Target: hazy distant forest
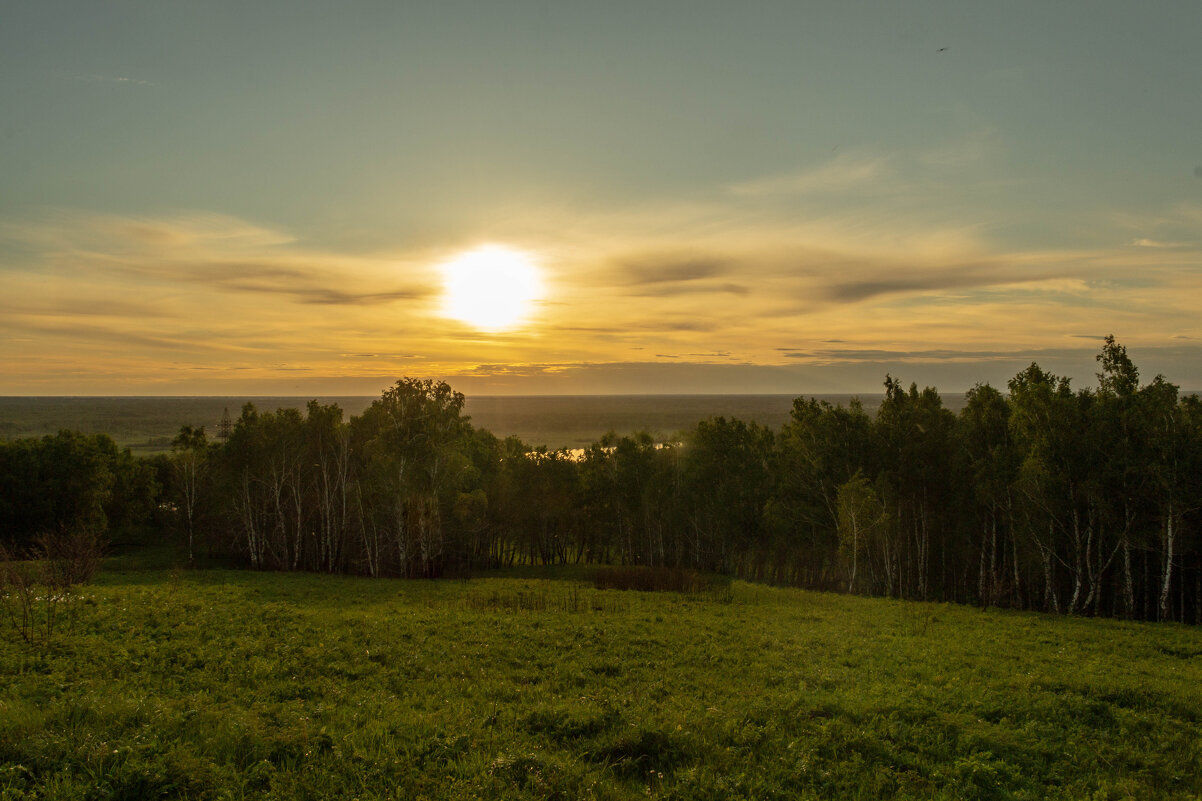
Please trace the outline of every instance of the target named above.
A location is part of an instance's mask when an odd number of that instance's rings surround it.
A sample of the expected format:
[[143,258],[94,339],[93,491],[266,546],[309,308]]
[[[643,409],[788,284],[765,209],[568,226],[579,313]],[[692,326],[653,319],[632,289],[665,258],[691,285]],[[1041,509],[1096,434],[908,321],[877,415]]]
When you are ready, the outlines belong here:
[[722,417],[705,420],[665,445],[647,436],[606,436],[580,454],[538,448],[473,427],[462,413],[464,397],[442,382],[404,378],[349,423],[338,406],[311,402],[306,411],[244,408],[226,432],[183,427],[169,455],[135,459],[106,436],[72,433],[0,443],[0,527],[10,549],[21,552],[47,532],[84,532],[117,540],[177,538],[191,558],[238,563],[250,568],[415,577],[464,576],[472,571],[518,564],[600,563],[688,568],[817,589],[1093,615],[1202,623],[1202,403],[1159,376],[1143,385],[1126,349],[1109,337],[1099,357],[1098,387],[1081,389],[1033,364],[1009,381],[1008,395],[988,385],[975,386],[958,416],[945,408],[937,391],[886,379],[886,397],[874,418],[861,409],[799,398],[781,431]]

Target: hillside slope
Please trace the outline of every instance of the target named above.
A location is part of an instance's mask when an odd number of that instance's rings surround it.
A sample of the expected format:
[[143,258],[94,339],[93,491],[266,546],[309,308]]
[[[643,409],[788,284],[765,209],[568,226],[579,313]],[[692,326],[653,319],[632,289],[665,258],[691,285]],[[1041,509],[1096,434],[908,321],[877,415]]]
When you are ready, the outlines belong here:
[[0,629],[0,797],[73,798],[647,798],[1191,798],[1202,792],[1202,632],[1177,626],[1061,618],[859,598],[735,584],[731,602],[662,593],[602,591],[572,579],[500,578],[431,582],[213,571],[105,572],[82,593],[47,651],[32,650]]

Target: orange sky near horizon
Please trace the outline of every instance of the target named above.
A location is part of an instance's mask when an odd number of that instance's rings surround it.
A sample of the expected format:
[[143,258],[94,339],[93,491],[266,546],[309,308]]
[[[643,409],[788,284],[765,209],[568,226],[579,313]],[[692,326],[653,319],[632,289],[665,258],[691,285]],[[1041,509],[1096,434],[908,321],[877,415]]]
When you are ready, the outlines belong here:
[[[1187,389],[1202,388],[1202,105],[1197,102],[1202,4],[1037,3],[969,8],[949,0],[852,5],[680,2],[649,4],[354,4],[336,14],[318,5],[266,3],[234,10],[197,4],[115,7],[74,1],[14,6],[0,34],[0,302],[0,395],[375,394],[401,376],[438,377],[471,394],[878,392],[885,373],[957,393],[980,381],[1002,384],[1031,361],[1091,385],[1103,336],[1114,333],[1149,379],[1159,371]],[[485,268],[448,297],[446,266],[489,247],[527,255],[536,272],[495,279]]]

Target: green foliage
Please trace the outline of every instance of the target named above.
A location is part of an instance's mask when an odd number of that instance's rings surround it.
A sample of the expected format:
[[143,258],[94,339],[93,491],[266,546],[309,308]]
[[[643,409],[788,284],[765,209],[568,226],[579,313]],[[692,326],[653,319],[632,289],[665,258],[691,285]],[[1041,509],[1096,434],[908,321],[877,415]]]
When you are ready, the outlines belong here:
[[[499,798],[832,799],[893,797],[902,799],[1191,798],[1202,792],[1201,708],[1196,689],[1202,677],[1202,643],[1193,629],[812,593],[734,582],[732,603],[721,604],[685,594],[599,591],[574,581],[495,577],[464,582],[412,582],[240,571],[105,572],[78,597],[73,630],[44,651],[32,652],[8,636],[0,644],[0,798]],[[547,602],[522,606],[473,602],[521,596]],[[574,609],[565,602],[573,586],[582,598]]]
[[688,518],[693,525],[696,541],[694,557],[689,564],[700,569],[723,572],[733,571],[745,556],[764,550],[765,536],[762,514],[769,492],[769,469],[774,438],[771,431],[753,423],[719,417],[701,422],[690,434],[682,470],[683,483],[687,490]]
[[455,561],[456,554],[448,554],[443,522],[465,475],[472,469],[471,458],[466,452],[472,429],[462,413],[465,398],[444,382],[406,378],[399,381],[350,424],[350,442],[359,458],[362,493],[367,497],[365,507],[373,531],[379,533],[367,555],[371,574],[398,572],[404,575],[432,576],[440,574],[444,561]]
[[[838,487],[836,497],[837,519],[841,555],[849,565],[848,591],[852,591],[856,585],[860,556],[876,553],[879,540],[888,538],[889,513],[882,504],[878,494],[861,471],[857,471],[853,477]],[[890,560],[885,558],[885,568],[890,567]],[[865,567],[872,567],[869,561]]]
[[155,508],[160,489],[153,470],[126,451],[119,451],[108,435],[84,435],[77,432],[62,431],[53,436],[0,443],[0,541],[18,550],[28,547],[40,534],[82,531],[105,532],[109,527],[128,528],[144,524]]

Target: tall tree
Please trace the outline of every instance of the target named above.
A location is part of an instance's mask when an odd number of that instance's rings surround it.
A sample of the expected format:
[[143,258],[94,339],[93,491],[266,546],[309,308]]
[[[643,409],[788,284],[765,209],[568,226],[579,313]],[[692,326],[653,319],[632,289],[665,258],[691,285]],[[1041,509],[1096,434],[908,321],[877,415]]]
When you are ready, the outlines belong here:
[[[1152,457],[1149,422],[1144,415],[1139,395],[1139,373],[1124,347],[1118,344],[1113,335],[1108,335],[1097,359],[1102,369],[1097,375],[1099,388],[1091,427],[1100,458],[1094,463],[1092,473],[1093,503],[1097,510],[1097,518],[1112,534],[1114,545],[1106,562],[1101,561],[1104,548],[1098,548],[1097,582],[1101,583],[1103,573],[1115,556],[1119,554],[1122,576],[1117,605],[1128,618],[1135,614],[1135,584],[1132,561],[1133,537],[1137,537],[1140,520],[1144,513],[1151,474],[1146,468]],[[1101,589],[1095,595],[1094,612],[1100,612]]]
[[[886,395],[878,412],[874,427],[882,466],[878,481],[891,512],[893,539],[880,541],[885,550],[880,557],[895,560],[897,568],[886,573],[897,578],[898,584],[885,590],[891,594],[912,595],[925,599],[931,595],[935,546],[945,544],[943,519],[950,510],[952,487],[956,474],[952,469],[954,416],[944,408],[937,392],[929,387],[920,392],[914,383],[906,391],[897,380],[887,376],[885,381]],[[940,590],[948,583],[941,570],[946,564],[946,552],[940,548]]]
[[1198,502],[1194,499],[1187,499],[1183,491],[1186,477],[1183,468],[1187,462],[1188,441],[1185,432],[1182,410],[1178,402],[1178,388],[1158,375],[1152,382],[1140,390],[1139,399],[1142,412],[1150,427],[1150,451],[1153,459],[1148,466],[1159,512],[1161,579],[1157,602],[1158,620],[1172,620],[1171,594],[1175,562],[1179,555],[1178,543],[1183,516],[1189,506]]
[[[1021,605],[1021,582],[1017,542],[1013,540],[1011,487],[1017,476],[1018,456],[1009,431],[1009,407],[1003,395],[989,384],[978,384],[967,393],[965,406],[959,416],[959,430],[970,473],[978,537],[977,549],[979,553],[977,591],[978,601],[983,605],[997,604],[1007,588],[1017,604]],[[1004,567],[1008,561],[1012,568],[1008,575]],[[1005,547],[1008,538],[1012,547]]]
[[682,468],[688,501],[694,567],[705,569],[737,572],[763,550],[763,514],[768,492],[768,469],[773,439],[772,432],[754,423],[719,417],[699,422],[688,439]]
[[823,400],[798,398],[794,402],[789,421],[782,429],[773,455],[771,497],[765,508],[766,521],[778,540],[786,543],[797,565],[794,572],[800,582],[814,587],[835,588],[837,546],[837,489],[860,471],[875,479],[877,455],[872,442],[872,421],[857,398],[848,407],[834,406]]
[[183,518],[189,564],[194,563],[195,523],[204,472],[207,468],[209,448],[204,427],[195,428],[185,424],[172,442],[172,461],[176,482],[178,509]]
[[[860,554],[871,554],[874,550],[874,540],[887,540],[888,513],[874,488],[860,471],[837,489],[837,513],[840,551],[850,562],[848,573],[847,592],[855,591],[859,574]],[[887,571],[891,571],[896,563],[886,554],[880,565]],[[894,583],[892,577],[886,577],[884,587],[891,588]],[[870,577],[867,587],[872,588],[880,585]]]
[[444,382],[407,378],[400,380],[351,423],[353,439],[361,449],[379,508],[373,514],[385,513],[379,522],[390,534],[396,566],[405,575],[435,575],[440,568],[444,554],[443,509],[444,493],[455,488],[458,474],[469,465],[461,447],[471,428],[463,413],[464,397]]

